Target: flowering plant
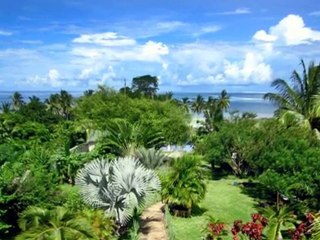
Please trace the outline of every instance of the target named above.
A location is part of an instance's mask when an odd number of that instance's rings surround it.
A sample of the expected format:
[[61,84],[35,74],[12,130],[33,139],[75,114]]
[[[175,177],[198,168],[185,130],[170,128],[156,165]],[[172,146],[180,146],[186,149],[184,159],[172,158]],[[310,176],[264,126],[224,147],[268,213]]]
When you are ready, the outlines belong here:
[[266,218],[261,215],[257,213],[251,215],[252,221],[250,222],[244,223],[243,224],[241,220],[236,220],[233,225],[231,231],[233,235],[233,240],[239,240],[245,238],[245,239],[254,240],[262,240],[263,233],[263,229],[267,226],[268,222]]
[[210,216],[208,218],[208,222],[204,231],[207,234],[206,237],[207,240],[216,240],[220,239],[221,236],[226,235],[227,235],[227,231],[225,229],[225,224],[222,222],[213,218],[214,217]]

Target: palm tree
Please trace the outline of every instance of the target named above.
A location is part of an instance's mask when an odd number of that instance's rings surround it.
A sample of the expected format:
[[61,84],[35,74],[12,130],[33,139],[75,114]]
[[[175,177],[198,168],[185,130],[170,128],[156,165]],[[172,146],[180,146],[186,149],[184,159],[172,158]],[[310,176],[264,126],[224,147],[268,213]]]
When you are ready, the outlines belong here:
[[81,212],[81,216],[82,216],[90,222],[93,230],[95,234],[99,240],[108,239],[113,239],[112,236],[114,232],[116,226],[113,221],[110,217],[106,215],[104,211],[100,209],[96,209],[92,210],[93,209],[86,209],[82,211]]
[[203,97],[199,94],[193,102],[191,106],[191,110],[194,112],[199,114],[200,113],[201,113],[205,105],[205,102]]
[[204,130],[202,131],[206,132],[210,132],[218,129],[217,124],[217,123],[222,122],[224,118],[223,113],[229,108],[230,102],[230,98],[225,89],[220,94],[218,98],[208,97],[208,99],[203,110],[205,121],[203,125]]
[[121,226],[126,224],[133,214],[135,209],[143,205],[147,196],[160,189],[160,180],[154,171],[146,168],[136,159],[132,157],[124,157],[113,161],[101,160],[95,160],[85,165],[83,169],[80,170],[76,178],[76,183],[80,188],[82,198],[84,202],[95,208],[100,208],[115,217],[117,223]]
[[2,102],[0,108],[1,109],[3,113],[9,113],[11,109],[11,103],[7,102]]
[[19,110],[20,108],[24,103],[23,98],[21,94],[21,93],[16,91],[15,93],[14,91],[12,98],[11,96],[12,101],[12,105],[14,109],[15,110]]
[[145,167],[151,169],[155,169],[163,165],[168,158],[168,156],[164,154],[161,150],[157,150],[154,148],[147,149],[145,148],[139,148],[134,155],[136,156]]
[[68,91],[62,90],[60,92],[60,102],[61,112],[63,117],[68,120],[70,119],[70,116],[72,104],[73,99],[72,95],[67,92]]
[[270,207],[265,209],[264,210],[264,214],[268,219],[267,234],[268,240],[275,240],[284,239],[282,238],[281,229],[284,227],[292,227],[296,220],[292,212],[288,207],[284,206],[276,210]]
[[196,205],[204,198],[206,190],[205,174],[201,165],[201,161],[198,157],[191,155],[186,155],[181,158],[175,160],[172,167],[172,171],[163,179],[162,186],[162,195],[163,201],[170,204],[172,208],[183,209],[187,210],[187,214],[191,214],[191,208]]
[[57,207],[53,210],[49,210],[36,207],[28,207],[22,214],[19,220],[19,227],[24,231],[15,238],[17,240],[33,239],[40,240],[58,240],[87,239],[91,239],[95,236],[90,223],[87,219],[80,217],[76,216],[63,207]]
[[124,156],[133,155],[136,149],[143,147],[149,148],[153,147],[157,147],[161,145],[163,141],[162,134],[159,132],[153,132],[149,129],[144,127],[139,123],[132,124],[127,121],[123,119],[116,119],[109,122],[105,136],[102,139],[102,141],[108,149],[113,151],[119,155]]
[[312,224],[311,231],[312,235],[311,239],[313,240],[317,240],[320,239],[320,216],[318,213],[315,217],[315,218]]
[[315,66],[314,62],[311,61],[307,69],[303,60],[300,61],[303,69],[302,75],[299,75],[297,71],[293,71],[291,78],[291,84],[282,79],[277,79],[272,82],[271,86],[275,88],[279,93],[268,93],[264,95],[264,99],[268,100],[276,104],[278,107],[276,114],[283,122],[291,124],[294,123],[302,124],[313,129],[320,129],[319,121],[320,113],[320,66]]
[[188,97],[181,98],[181,101],[179,102],[180,104],[183,108],[184,110],[185,108],[186,112],[189,112],[190,110],[189,105],[190,107],[190,101]]
[[52,94],[50,95],[49,99],[46,100],[47,106],[48,104],[48,109],[55,113],[57,115],[61,116],[67,120],[71,119],[70,118],[72,105],[73,99],[72,95],[67,92],[68,91],[62,90],[61,89],[60,93]]

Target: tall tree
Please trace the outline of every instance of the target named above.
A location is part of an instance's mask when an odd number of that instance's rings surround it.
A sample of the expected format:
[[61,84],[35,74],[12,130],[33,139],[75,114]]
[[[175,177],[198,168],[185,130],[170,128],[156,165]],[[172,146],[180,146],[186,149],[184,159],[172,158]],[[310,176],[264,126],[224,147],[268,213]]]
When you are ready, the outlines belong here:
[[132,90],[135,94],[140,95],[146,96],[147,97],[154,98],[158,89],[158,78],[155,76],[147,75],[143,75],[145,76],[141,76],[133,78],[132,83]]
[[20,108],[24,103],[22,94],[20,92],[16,91],[15,93],[14,91],[12,98],[11,96],[12,102],[12,107],[13,105],[14,110],[19,110]]
[[73,99],[72,95],[67,92],[68,91],[62,90],[58,93],[50,95],[49,99],[46,100],[47,105],[48,103],[48,108],[57,115],[61,116],[66,119],[69,120],[71,115],[71,111]]
[[193,102],[191,106],[191,110],[196,113],[201,113],[204,108],[205,104],[204,98],[199,94]]
[[291,76],[291,83],[282,79],[277,79],[272,82],[271,86],[275,88],[279,93],[268,93],[264,95],[264,99],[268,100],[274,103],[279,107],[275,114],[283,121],[290,124],[297,123],[313,128],[320,129],[320,66],[315,66],[314,62],[310,62],[308,69],[302,59],[301,63],[303,71],[301,75],[296,71],[294,70]]

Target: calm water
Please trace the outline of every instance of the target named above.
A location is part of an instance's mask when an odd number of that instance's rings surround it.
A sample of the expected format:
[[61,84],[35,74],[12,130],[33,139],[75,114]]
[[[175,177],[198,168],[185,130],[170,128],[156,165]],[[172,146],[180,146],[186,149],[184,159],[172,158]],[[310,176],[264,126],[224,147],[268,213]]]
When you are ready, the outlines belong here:
[[[238,110],[241,112],[251,112],[255,113],[260,117],[272,117],[275,107],[269,102],[263,100],[263,93],[229,93],[231,97],[230,99],[231,101],[230,105],[229,112],[236,110]],[[28,101],[28,98],[32,96],[37,96],[40,100],[44,101],[46,99],[52,94],[57,93],[50,91],[22,91],[20,92],[23,96],[25,101]],[[199,93],[186,93],[178,92],[173,94],[174,98],[180,99],[184,97],[188,97],[191,101],[195,99]],[[5,102],[11,102],[11,97],[14,92],[4,91],[0,91],[0,103]],[[214,97],[218,95],[218,93],[200,93],[205,100],[210,96],[214,96]],[[79,91],[75,92],[69,91],[74,97],[79,97],[84,93]]]

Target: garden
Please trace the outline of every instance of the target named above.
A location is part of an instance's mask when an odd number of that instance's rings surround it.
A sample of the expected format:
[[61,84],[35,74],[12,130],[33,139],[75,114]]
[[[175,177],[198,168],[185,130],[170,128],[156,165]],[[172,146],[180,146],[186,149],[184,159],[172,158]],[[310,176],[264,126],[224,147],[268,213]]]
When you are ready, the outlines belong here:
[[[200,95],[192,101],[188,99],[174,99],[171,93],[158,94],[158,79],[148,75],[134,78],[131,86],[116,91],[101,85],[95,90],[89,90],[76,100],[66,91],[62,90],[43,101],[34,96],[25,101],[19,91],[13,94],[12,101],[2,104],[0,118],[0,239],[68,240],[75,239],[141,239],[143,224],[141,217],[148,207],[159,203],[163,204],[160,222],[165,223],[166,238],[170,240],[199,239],[213,240],[220,239],[276,240],[281,239],[320,239],[320,162],[319,119],[320,67],[311,64],[307,70],[304,66],[302,77],[295,71],[292,76],[292,84],[279,78],[272,83],[277,92],[265,94],[265,99],[277,103],[278,109],[273,118],[259,120],[254,113],[232,114],[228,118],[224,116],[230,106],[230,95],[224,90],[216,96],[203,99]],[[193,145],[193,150],[175,156],[160,150],[169,145]],[[191,113],[201,113],[204,117],[197,128],[191,125]]]

